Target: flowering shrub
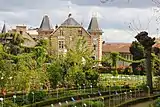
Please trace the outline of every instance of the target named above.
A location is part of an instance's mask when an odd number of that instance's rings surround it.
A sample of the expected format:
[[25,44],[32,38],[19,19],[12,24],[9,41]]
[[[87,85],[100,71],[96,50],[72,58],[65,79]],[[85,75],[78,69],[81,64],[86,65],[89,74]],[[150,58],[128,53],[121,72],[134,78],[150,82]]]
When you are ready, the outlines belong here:
[[134,74],[137,75],[144,75],[145,73],[144,67],[140,65],[136,67],[134,71]]

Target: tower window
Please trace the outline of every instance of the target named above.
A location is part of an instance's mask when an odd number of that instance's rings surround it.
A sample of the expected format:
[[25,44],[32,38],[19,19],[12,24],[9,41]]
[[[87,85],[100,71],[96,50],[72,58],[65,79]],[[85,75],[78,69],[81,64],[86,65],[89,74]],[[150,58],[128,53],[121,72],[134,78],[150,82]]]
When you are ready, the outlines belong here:
[[94,50],[96,50],[96,45],[94,45]]
[[59,47],[58,45],[59,49],[64,49],[64,40],[59,40],[58,43]]

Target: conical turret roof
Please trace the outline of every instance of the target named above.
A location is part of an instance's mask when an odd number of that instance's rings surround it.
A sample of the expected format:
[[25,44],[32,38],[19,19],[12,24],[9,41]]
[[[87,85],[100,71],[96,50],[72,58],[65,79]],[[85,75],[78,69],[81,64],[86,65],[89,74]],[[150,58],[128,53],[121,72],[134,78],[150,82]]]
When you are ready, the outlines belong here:
[[45,15],[42,20],[41,25],[40,23],[40,28],[38,29],[43,30],[51,30],[51,26],[49,18],[47,15]]
[[92,17],[90,23],[88,27],[88,32],[102,32],[102,31],[99,27],[97,19],[97,17]]
[[63,26],[81,26],[75,19],[71,17],[71,14],[69,14],[67,19],[60,25]]
[[1,33],[7,33],[6,27],[5,23],[4,23]]

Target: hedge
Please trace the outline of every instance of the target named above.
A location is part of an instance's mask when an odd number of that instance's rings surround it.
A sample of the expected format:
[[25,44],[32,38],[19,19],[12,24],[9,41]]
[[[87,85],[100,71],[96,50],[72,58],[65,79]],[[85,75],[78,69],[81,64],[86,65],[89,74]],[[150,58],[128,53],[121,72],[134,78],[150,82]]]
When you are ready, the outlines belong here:
[[[99,93],[98,92],[93,94],[89,93],[88,93],[80,95],[76,96],[78,95],[74,96],[76,95],[66,97],[62,97],[57,99],[58,98],[53,98],[38,102],[28,105],[22,106],[25,107],[40,107],[52,104],[55,104],[59,102],[71,101],[71,97],[72,97],[77,101],[81,99],[81,98],[85,98],[84,99],[89,97],[87,96],[94,97],[99,96]],[[102,95],[107,95],[110,93],[108,92],[101,92]],[[130,90],[127,90],[123,89],[125,90],[121,90],[121,92],[123,92],[127,91],[127,92]],[[111,90],[111,94],[115,93],[116,90],[113,90],[112,92]],[[105,98],[109,98],[109,96],[105,96]],[[92,98],[93,100],[98,98]],[[116,92],[120,93],[118,92],[120,92],[120,90]],[[110,97],[114,97],[112,96],[114,95],[110,96]]]

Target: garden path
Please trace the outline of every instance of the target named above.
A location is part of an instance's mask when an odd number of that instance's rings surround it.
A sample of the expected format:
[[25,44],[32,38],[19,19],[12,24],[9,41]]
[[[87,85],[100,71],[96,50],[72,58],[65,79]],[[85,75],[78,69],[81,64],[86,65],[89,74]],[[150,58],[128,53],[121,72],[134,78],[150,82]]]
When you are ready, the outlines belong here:
[[130,107],[150,107],[150,104],[154,101],[146,101],[148,102],[139,103],[135,105],[129,106]]

